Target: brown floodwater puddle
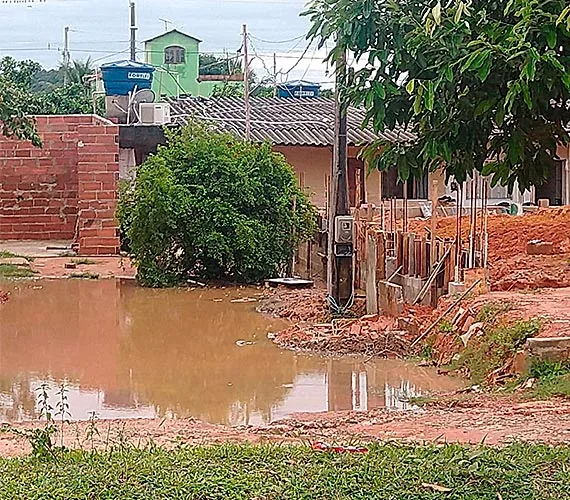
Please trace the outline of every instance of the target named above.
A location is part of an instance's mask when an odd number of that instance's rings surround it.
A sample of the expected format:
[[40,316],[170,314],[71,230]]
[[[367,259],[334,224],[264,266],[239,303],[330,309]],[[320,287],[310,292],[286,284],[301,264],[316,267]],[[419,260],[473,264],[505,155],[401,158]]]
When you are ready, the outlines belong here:
[[43,280],[2,284],[2,289],[10,293],[10,300],[0,307],[0,421],[13,422],[36,420],[40,414],[39,398],[42,385],[47,389],[52,407],[57,407],[59,385],[65,380],[71,420],[84,420],[95,414],[100,419],[192,417],[216,424],[262,424],[299,412],[318,412],[338,410],[365,410],[373,408],[408,409],[410,397],[433,391],[454,390],[462,385],[459,380],[437,376],[433,370],[398,361],[364,361],[353,358],[333,359],[282,351],[267,340],[267,333],[277,331],[285,325],[282,321],[269,319],[255,312],[256,303],[232,302],[243,298],[255,298],[261,292],[255,289],[155,290],[141,288],[131,281]]

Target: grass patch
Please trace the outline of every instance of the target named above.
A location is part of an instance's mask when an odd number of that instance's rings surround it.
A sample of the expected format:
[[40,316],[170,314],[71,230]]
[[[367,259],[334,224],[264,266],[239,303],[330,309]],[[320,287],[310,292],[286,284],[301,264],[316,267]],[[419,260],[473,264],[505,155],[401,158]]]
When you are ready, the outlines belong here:
[[493,324],[487,325],[484,336],[472,340],[451,368],[455,370],[466,369],[472,381],[477,384],[484,384],[488,374],[502,367],[522,347],[528,338],[535,336],[540,332],[541,322],[535,319],[527,321],[520,321],[510,324]]
[[80,258],[76,259],[72,259],[72,263],[78,265],[93,265],[97,264],[97,262],[88,258]]
[[416,396],[409,399],[409,403],[413,406],[422,407],[430,405],[436,402],[437,398],[436,397],[428,396]]
[[0,251],[0,259],[22,258],[29,262],[33,262],[33,257],[25,256],[6,251]]
[[74,279],[99,280],[100,276],[100,275],[96,273],[88,272],[84,272],[80,273],[73,273],[69,275],[69,278]]
[[27,266],[19,266],[10,264],[0,263],[0,279],[15,279],[30,278],[36,276],[38,273]]
[[535,361],[531,365],[527,379],[531,378],[536,379],[536,384],[531,393],[532,397],[542,399],[546,399],[550,397],[560,396],[565,397],[570,397],[570,361],[565,363],[546,361]]
[[445,333],[443,334],[451,333],[455,330],[453,323],[449,320],[443,320],[439,323],[438,328],[440,333]]
[[490,303],[484,305],[481,309],[476,318],[476,322],[490,323],[495,321],[500,315],[509,311],[512,309],[512,304],[508,303]]
[[[537,499],[570,498],[570,448],[518,444],[499,449],[483,447],[437,446],[416,447],[393,444],[372,445],[369,453],[364,455],[318,453],[307,447],[271,445],[258,446],[242,445],[221,445],[209,447],[181,447],[173,451],[167,451],[154,447],[144,450],[120,447],[106,453],[76,452],[60,453],[55,460],[20,459],[0,460],[0,497],[4,500],[67,499],[162,500],[172,499],[235,500],[252,499],[277,500],[299,499],[308,500],[355,500],[384,499],[415,500],[444,498],[454,500]],[[450,489],[445,493],[440,493],[431,485]]]

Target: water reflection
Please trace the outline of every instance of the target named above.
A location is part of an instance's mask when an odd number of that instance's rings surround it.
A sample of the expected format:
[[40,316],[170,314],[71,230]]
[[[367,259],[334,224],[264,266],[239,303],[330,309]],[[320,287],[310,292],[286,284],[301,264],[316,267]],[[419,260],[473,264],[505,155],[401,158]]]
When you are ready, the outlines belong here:
[[[255,313],[253,304],[231,303],[236,298],[255,295],[258,290],[146,290],[129,282],[109,281],[95,282],[61,280],[1,285],[12,292],[11,300],[0,308],[0,420],[12,422],[34,419],[38,417],[37,389],[45,382],[54,406],[59,383],[68,381],[68,397],[73,420],[88,419],[93,411],[101,418],[195,417],[206,421],[233,425],[265,423],[298,412],[313,412],[381,407],[406,409],[410,396],[436,390],[448,390],[458,387],[460,382],[436,376],[432,371],[401,362],[385,361],[365,364],[358,360],[339,360],[297,355],[279,350],[266,340],[266,334],[282,326],[281,322],[268,320]],[[252,341],[253,345],[237,346],[237,340]]]

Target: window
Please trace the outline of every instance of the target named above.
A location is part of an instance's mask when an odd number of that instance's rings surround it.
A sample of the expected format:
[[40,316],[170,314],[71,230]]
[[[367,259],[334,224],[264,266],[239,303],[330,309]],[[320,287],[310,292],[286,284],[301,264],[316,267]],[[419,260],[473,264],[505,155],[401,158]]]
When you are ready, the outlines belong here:
[[184,48],[179,46],[173,46],[165,48],[165,64],[185,64],[185,56],[186,52]]

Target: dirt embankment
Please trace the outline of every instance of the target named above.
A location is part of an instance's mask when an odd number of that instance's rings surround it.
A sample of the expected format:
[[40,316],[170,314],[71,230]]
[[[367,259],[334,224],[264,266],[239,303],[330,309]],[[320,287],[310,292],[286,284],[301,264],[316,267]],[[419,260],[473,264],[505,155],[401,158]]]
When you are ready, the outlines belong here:
[[[494,215],[488,216],[489,246],[489,267],[492,290],[504,291],[543,288],[555,288],[570,287],[570,207],[544,209],[522,216]],[[444,238],[456,238],[456,221],[455,217],[439,218],[437,225],[437,236]],[[533,240],[539,240],[553,243],[554,251],[552,255],[527,255],[527,243]],[[411,231],[422,233],[429,229],[431,222],[416,220],[411,222]],[[469,217],[464,217],[462,224],[462,237],[464,242],[468,241],[470,229]]]

